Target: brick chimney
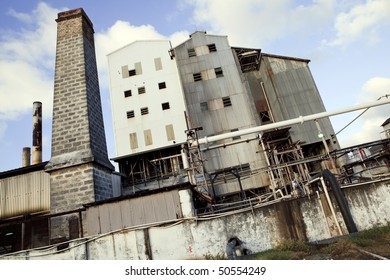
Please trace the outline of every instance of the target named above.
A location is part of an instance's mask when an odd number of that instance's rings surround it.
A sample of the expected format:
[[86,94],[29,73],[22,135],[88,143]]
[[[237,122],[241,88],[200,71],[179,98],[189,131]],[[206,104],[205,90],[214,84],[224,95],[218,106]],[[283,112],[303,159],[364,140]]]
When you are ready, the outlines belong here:
[[[114,169],[108,158],[103,120],[95,54],[93,25],[82,8],[59,13],[57,20],[57,40],[54,91],[52,131],[52,141],[51,158],[45,169],[50,173],[51,187],[51,213],[56,213],[78,209],[84,204],[112,197],[112,191],[111,174]],[[69,230],[65,228],[67,222],[60,218],[51,220],[52,228],[51,238],[69,236]],[[67,220],[74,221],[74,216]]]

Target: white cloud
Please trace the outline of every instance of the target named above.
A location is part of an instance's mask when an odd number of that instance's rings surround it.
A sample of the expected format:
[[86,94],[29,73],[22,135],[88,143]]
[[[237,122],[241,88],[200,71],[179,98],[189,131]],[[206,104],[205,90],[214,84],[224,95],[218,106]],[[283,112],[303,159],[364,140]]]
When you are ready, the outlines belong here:
[[0,104],[0,119],[14,119],[27,112],[32,110],[32,103],[35,101],[41,101],[45,106],[43,112],[45,116],[51,116],[51,111],[53,84],[52,79],[53,75],[55,50],[56,24],[54,20],[58,11],[50,7],[44,3],[39,3],[36,9],[30,14],[18,13],[12,10],[7,13],[26,24],[19,32],[3,34],[0,44],[0,98],[2,101]]
[[306,5],[296,5],[294,0],[277,0],[273,1],[265,0],[245,0],[241,1],[227,0],[188,0],[187,2],[195,8],[193,19],[195,26],[205,26],[212,29],[208,31],[218,34],[229,35],[229,41],[234,44],[240,44],[262,46],[269,44],[288,35],[294,34],[294,36],[301,35],[321,27],[326,23],[331,21],[335,4],[335,0],[315,0]]
[[43,103],[43,112],[44,116],[51,116],[52,106],[52,98],[53,84],[51,80],[37,67],[21,60],[9,61],[2,60],[0,63],[0,99],[2,100],[0,104],[0,120],[14,119],[28,111],[32,113],[32,105],[34,101],[39,101]]
[[[383,124],[385,120],[389,118],[390,104],[369,108],[361,117],[356,120],[356,124],[358,128],[356,132],[349,134],[341,143],[344,147],[377,140],[384,138],[382,123]],[[364,104],[377,101],[378,99],[383,100],[383,98],[390,98],[390,78],[380,77],[376,77],[367,81],[362,88],[362,93],[359,99],[359,104]]]
[[[44,116],[52,116],[52,101],[54,85],[54,71],[57,27],[55,20],[58,12],[68,9],[54,9],[42,1],[31,13],[20,13],[12,9],[8,11],[8,15],[14,17],[22,23],[20,30],[12,33],[3,31],[0,43],[0,100],[0,119],[14,119],[32,110],[32,102],[41,101],[44,107]],[[136,40],[161,39],[168,39],[149,25],[135,26],[123,21],[118,21],[104,32],[95,33],[96,54],[101,83],[104,88],[108,90],[108,79],[106,55],[119,48]],[[183,40],[184,36],[188,36],[188,32],[178,32],[171,35],[173,41]]]
[[365,40],[371,42],[376,42],[380,39],[376,31],[382,26],[380,25],[386,26],[390,24],[390,20],[389,16],[390,10],[390,1],[386,0],[368,0],[363,4],[354,5],[348,12],[343,12],[337,15],[334,25],[336,32],[336,38],[327,43],[328,45],[345,47],[350,44],[358,40]]

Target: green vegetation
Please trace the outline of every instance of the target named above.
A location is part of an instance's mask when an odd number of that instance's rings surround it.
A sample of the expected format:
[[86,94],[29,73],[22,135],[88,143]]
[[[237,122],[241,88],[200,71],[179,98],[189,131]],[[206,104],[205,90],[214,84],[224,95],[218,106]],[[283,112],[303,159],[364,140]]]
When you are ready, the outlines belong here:
[[381,257],[390,259],[390,224],[384,227],[380,227],[360,232],[356,236],[348,237],[342,237],[326,244],[309,244],[299,241],[288,240],[284,241],[274,249],[265,251],[254,255],[248,256],[249,259],[264,260],[300,260],[304,259],[319,260],[323,259],[346,260],[373,260],[378,259]]

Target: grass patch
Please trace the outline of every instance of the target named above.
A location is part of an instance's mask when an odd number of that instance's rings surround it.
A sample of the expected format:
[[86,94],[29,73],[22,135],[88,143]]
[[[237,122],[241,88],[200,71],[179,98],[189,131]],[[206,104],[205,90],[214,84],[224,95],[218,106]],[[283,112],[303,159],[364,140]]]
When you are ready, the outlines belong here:
[[359,232],[356,236],[350,237],[343,237],[327,244],[318,245],[312,244],[308,244],[302,241],[286,240],[280,243],[275,249],[269,250],[252,255],[249,259],[264,260],[288,260],[311,259],[315,260],[322,259],[347,260],[372,260],[379,259],[372,254],[375,254],[390,259],[390,224],[386,226],[374,228]]

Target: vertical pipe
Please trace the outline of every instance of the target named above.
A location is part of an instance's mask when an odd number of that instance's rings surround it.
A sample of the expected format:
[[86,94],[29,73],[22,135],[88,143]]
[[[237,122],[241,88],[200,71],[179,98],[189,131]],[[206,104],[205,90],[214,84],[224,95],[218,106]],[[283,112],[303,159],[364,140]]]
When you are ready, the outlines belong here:
[[334,208],[331,201],[330,197],[328,193],[327,187],[323,178],[324,177],[320,177],[320,179],[322,186],[324,190],[325,195],[329,206],[332,214],[332,216],[336,225],[340,235],[342,235],[343,234],[340,226],[336,216]]
[[260,82],[261,87],[266,101],[268,109],[268,111],[270,114],[271,119],[274,124],[275,120],[273,114],[272,108],[270,106],[269,100],[267,94],[265,90],[264,83],[265,82]]
[[262,137],[263,136],[259,135],[260,142],[262,146],[262,148],[264,152],[266,161],[267,162],[268,170],[270,177],[272,189],[272,191],[274,199],[276,199],[276,193],[275,193],[277,186],[277,184],[275,180],[273,172],[270,161],[269,161],[267,153],[263,140],[261,139]]
[[23,147],[22,162],[22,167],[25,167],[30,166],[31,156],[31,151],[30,147]]
[[33,140],[32,155],[32,165],[37,164],[42,162],[42,103],[40,102],[34,102],[33,105],[33,137],[32,142]]
[[334,172],[337,168],[336,165],[333,160],[333,159],[330,154],[330,151],[325,138],[320,126],[318,120],[316,120],[314,121],[318,130],[319,136],[321,139],[323,143],[324,147],[326,151],[327,156],[328,156],[331,163],[331,168]]

